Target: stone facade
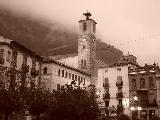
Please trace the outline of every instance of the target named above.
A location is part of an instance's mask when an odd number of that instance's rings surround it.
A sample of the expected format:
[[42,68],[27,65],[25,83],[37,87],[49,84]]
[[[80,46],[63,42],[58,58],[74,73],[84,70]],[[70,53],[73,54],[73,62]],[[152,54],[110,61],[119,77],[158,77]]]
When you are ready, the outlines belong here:
[[96,22],[88,17],[92,15],[91,14],[87,12],[87,13],[83,14],[87,17],[86,18],[85,20],[80,20],[79,23],[79,31],[78,48],[78,68],[87,72],[91,74],[91,84],[95,84],[96,79],[95,81],[94,77],[95,73],[96,68],[95,70],[96,54],[96,39],[95,35],[96,31]]

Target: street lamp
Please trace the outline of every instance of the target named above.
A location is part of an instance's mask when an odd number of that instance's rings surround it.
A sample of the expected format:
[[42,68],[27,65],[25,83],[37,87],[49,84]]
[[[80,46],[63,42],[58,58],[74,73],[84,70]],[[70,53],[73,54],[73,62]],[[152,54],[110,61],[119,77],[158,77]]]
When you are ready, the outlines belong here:
[[138,100],[138,97],[136,96],[134,96],[134,100]]

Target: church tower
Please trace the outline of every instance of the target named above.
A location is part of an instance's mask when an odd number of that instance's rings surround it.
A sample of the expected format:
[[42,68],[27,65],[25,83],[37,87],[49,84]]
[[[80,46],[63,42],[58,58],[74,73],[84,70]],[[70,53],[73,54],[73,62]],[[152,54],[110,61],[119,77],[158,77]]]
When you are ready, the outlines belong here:
[[96,24],[97,24],[94,20],[90,18],[91,14],[92,13],[87,12],[83,14],[85,17],[85,19],[84,20],[80,20],[79,23],[79,31],[78,48],[78,65],[79,69],[83,70],[84,71],[89,72],[92,76],[94,73],[95,69],[96,53],[96,39],[95,35],[96,31]]

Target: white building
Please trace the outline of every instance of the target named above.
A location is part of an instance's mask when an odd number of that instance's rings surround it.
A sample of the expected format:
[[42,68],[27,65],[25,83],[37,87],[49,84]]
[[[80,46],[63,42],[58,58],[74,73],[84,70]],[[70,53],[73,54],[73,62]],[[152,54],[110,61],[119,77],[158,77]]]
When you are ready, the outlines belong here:
[[[108,110],[111,108],[117,108],[117,105],[123,105],[125,109],[124,112],[124,113],[129,115],[129,80],[128,73],[129,73],[128,69],[134,67],[136,67],[136,65],[132,63],[125,63],[121,62],[111,66],[100,68],[98,70],[98,81],[97,88],[99,91],[99,100],[101,108],[105,108]],[[110,114],[111,116],[111,113],[107,113]]]
[[85,87],[89,86],[90,85],[90,81],[91,75],[80,70],[70,66],[64,64],[54,60],[50,59],[46,59],[45,61],[44,59],[42,66],[42,70],[41,74],[42,82],[41,84],[45,86],[44,87],[51,90],[56,89],[54,90],[59,89],[65,85],[65,84],[70,85],[72,81],[75,81],[76,86]]
[[[37,76],[34,78],[30,77],[35,80],[35,85],[38,85],[39,81],[38,81],[40,77],[40,72],[41,64],[42,60],[40,56],[37,55],[25,47],[21,45],[15,41],[7,39],[1,36],[0,39],[0,64],[1,70],[0,72],[1,78],[6,77],[6,79],[0,79],[6,81],[2,81],[6,83],[5,85],[9,85],[13,80],[14,76],[11,75],[11,74],[7,77],[5,73],[12,68],[15,68],[16,72],[21,71],[22,71],[22,66],[25,67],[27,67],[28,71],[27,72],[27,79],[25,85],[26,86],[30,86],[30,82],[31,82],[29,78],[33,72],[37,73]],[[19,81],[14,81],[17,82]]]

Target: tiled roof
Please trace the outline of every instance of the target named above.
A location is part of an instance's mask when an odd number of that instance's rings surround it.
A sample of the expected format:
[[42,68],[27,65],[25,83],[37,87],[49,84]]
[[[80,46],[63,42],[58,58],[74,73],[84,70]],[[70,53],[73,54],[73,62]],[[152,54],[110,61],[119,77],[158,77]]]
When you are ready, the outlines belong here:
[[48,58],[44,58],[43,61],[43,63],[54,63],[59,65],[70,69],[75,71],[79,72],[88,76],[90,76],[92,75],[88,73],[76,68],[70,66],[65,64],[52,59]]
[[14,49],[15,48],[21,51],[22,51],[26,52],[32,56],[33,56],[39,59],[42,59],[42,57],[33,52],[27,48],[17,42],[13,40],[6,39],[1,36],[0,37],[0,45],[6,45]]
[[67,54],[61,55],[49,56],[47,57],[55,60],[64,59],[69,57],[73,57],[78,56],[78,53],[74,53],[70,54]]

